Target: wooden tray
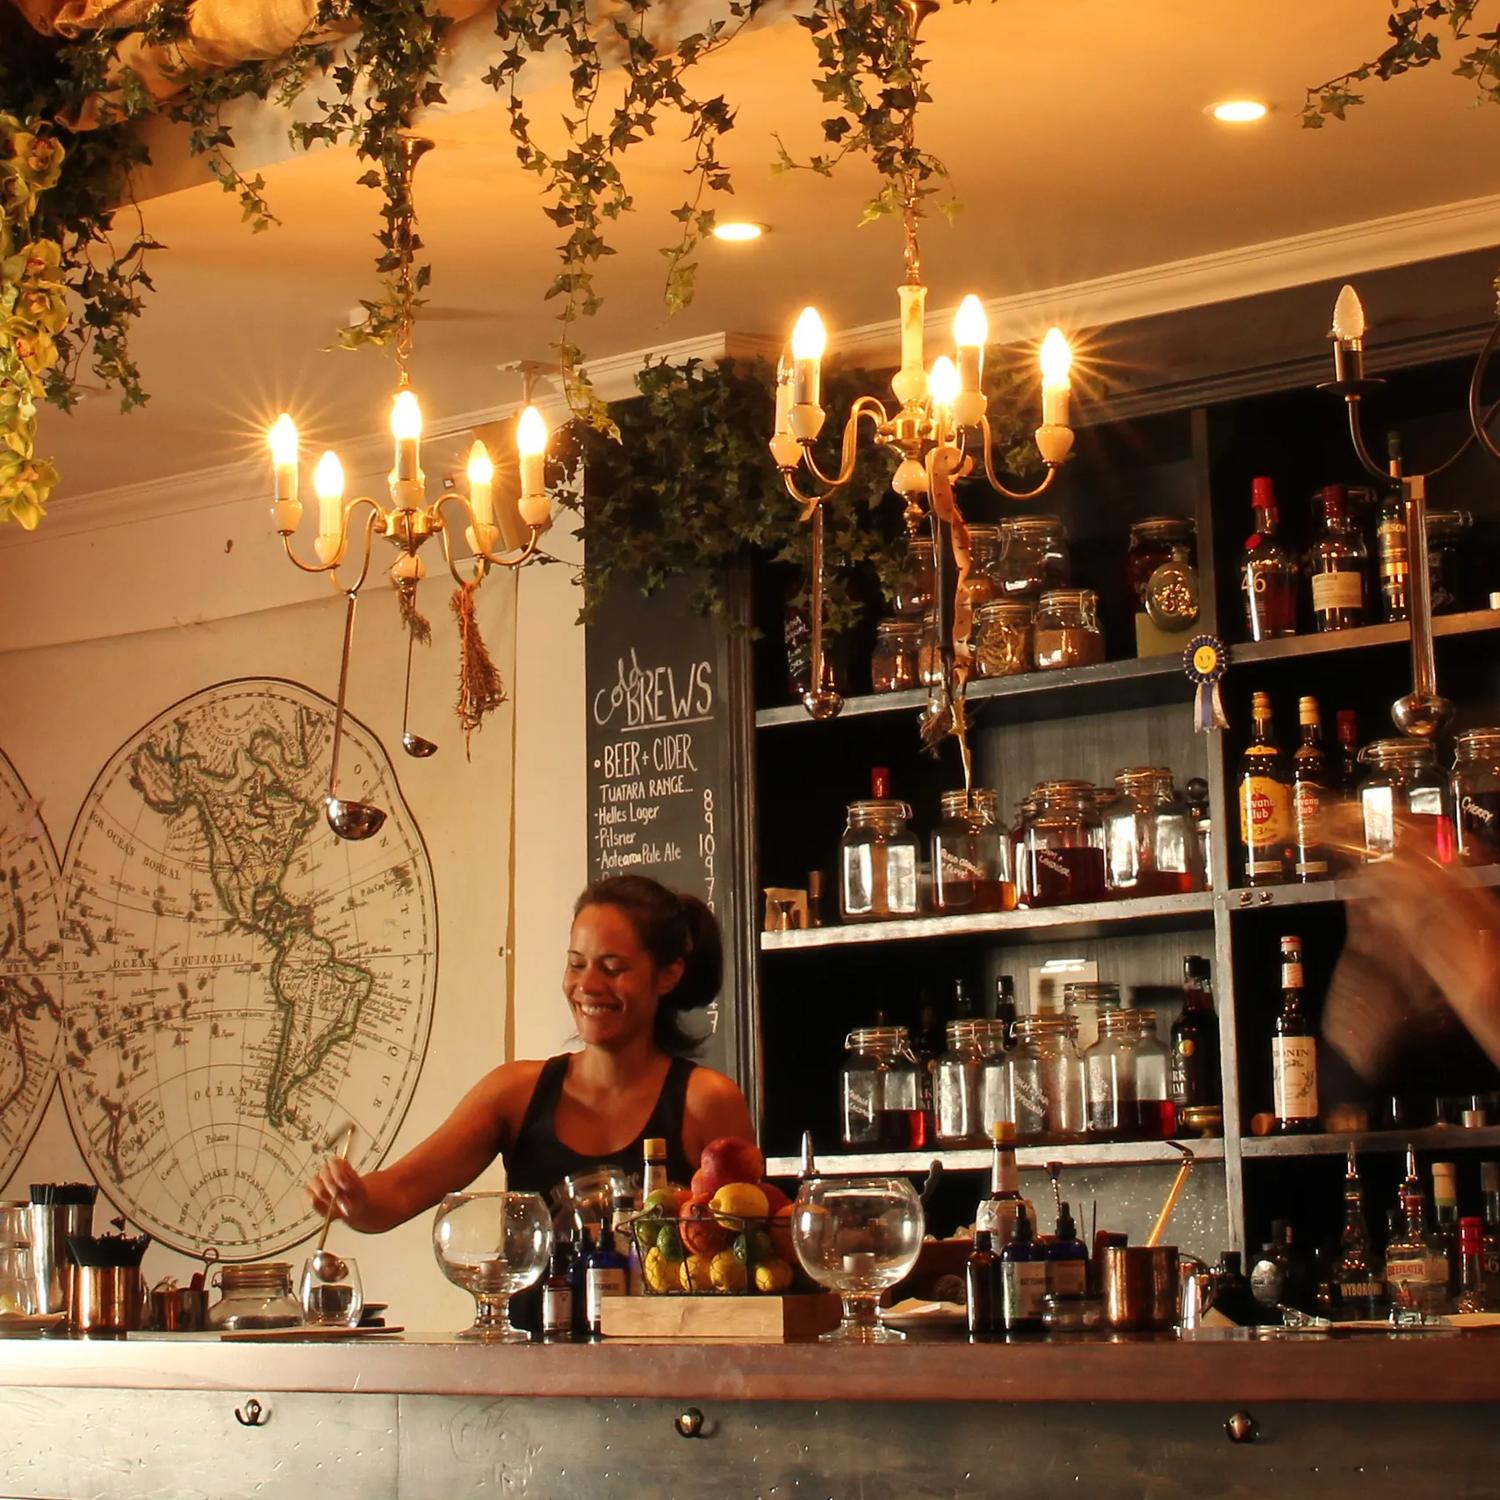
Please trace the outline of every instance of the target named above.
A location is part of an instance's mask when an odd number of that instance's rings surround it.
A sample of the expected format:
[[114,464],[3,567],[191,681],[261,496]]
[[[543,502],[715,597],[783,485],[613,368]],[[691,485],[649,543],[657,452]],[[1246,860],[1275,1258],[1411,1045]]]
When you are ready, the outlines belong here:
[[672,1294],[604,1298],[601,1307],[601,1328],[605,1337],[642,1338],[735,1339],[745,1341],[778,1342],[820,1334],[837,1326],[841,1313],[840,1299],[831,1294],[754,1295]]
[[383,1336],[400,1335],[405,1331],[402,1325],[353,1327],[303,1325],[284,1329],[258,1330],[225,1330],[219,1333],[219,1338],[224,1341],[300,1342],[378,1339]]

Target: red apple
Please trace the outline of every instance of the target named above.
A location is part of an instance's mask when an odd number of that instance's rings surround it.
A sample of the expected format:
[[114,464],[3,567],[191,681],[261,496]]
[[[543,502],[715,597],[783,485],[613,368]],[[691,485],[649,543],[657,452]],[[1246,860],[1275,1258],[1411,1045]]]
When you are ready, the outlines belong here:
[[698,1171],[693,1180],[694,1191],[706,1191],[711,1195],[724,1185],[739,1182],[754,1184],[762,1180],[765,1170],[764,1156],[754,1141],[741,1138],[725,1137],[710,1142],[704,1147]]
[[789,1206],[791,1201],[781,1190],[769,1183],[761,1183],[760,1187],[768,1202],[768,1216],[774,1217],[785,1207]]
[[680,1236],[684,1245],[691,1253],[711,1257],[728,1246],[732,1238],[731,1233],[719,1225],[707,1198],[700,1195],[694,1195],[681,1207],[679,1221]]
[[717,1189],[717,1184],[711,1184],[708,1173],[701,1167],[694,1174],[690,1182],[690,1192],[693,1197],[711,1198]]

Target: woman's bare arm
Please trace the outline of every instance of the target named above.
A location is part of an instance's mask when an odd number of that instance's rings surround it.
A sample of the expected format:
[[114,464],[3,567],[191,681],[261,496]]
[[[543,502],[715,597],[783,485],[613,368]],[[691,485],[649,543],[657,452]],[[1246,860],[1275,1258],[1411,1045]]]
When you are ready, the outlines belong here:
[[706,1143],[725,1136],[754,1139],[754,1131],[748,1106],[739,1086],[725,1075],[701,1065],[690,1074],[685,1104],[683,1132],[683,1147],[688,1160],[696,1166]]
[[361,1233],[381,1233],[436,1205],[446,1193],[465,1188],[512,1139],[543,1065],[538,1061],[507,1063],[488,1074],[462,1098],[447,1119],[427,1138],[388,1167],[363,1175],[341,1159],[327,1161],[308,1187],[314,1206],[322,1214],[333,1204],[335,1214]]

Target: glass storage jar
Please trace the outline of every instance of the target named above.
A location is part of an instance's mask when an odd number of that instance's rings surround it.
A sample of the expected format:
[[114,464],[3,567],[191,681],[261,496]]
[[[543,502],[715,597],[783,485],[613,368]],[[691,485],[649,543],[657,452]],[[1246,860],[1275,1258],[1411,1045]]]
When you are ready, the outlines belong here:
[[988,1127],[983,1118],[982,1099],[983,1070],[985,1061],[984,1042],[988,1040],[988,1022],[957,1020],[947,1022],[945,1029],[946,1046],[933,1069],[933,1113],[935,1137],[938,1145],[953,1148],[983,1145],[988,1139]]
[[876,636],[871,658],[871,674],[872,690],[876,693],[894,692],[917,688],[919,684],[918,654],[921,628],[921,621],[898,616],[881,619],[876,626]]
[[1485,727],[1460,732],[1455,739],[1455,763],[1452,775],[1452,802],[1456,826],[1458,855],[1465,864],[1484,865],[1500,863],[1500,727]]
[[1473,515],[1466,511],[1427,511],[1427,528],[1432,610],[1434,614],[1457,612],[1465,608],[1469,595],[1468,566],[1471,550],[1468,540],[1473,527]]
[[931,687],[941,682],[943,673],[942,650],[937,613],[934,609],[921,616],[918,643],[918,686]]
[[977,610],[1002,597],[1000,585],[995,576],[995,569],[1001,550],[999,526],[970,525],[968,529],[970,553],[967,574],[955,585],[953,614],[954,648],[957,657],[971,660],[977,632]]
[[1194,813],[1176,791],[1170,770],[1162,767],[1136,767],[1115,773],[1115,796],[1102,812],[1106,858],[1106,879],[1110,890],[1117,895],[1142,897],[1180,894],[1205,889],[1206,872]]
[[1036,809],[1027,820],[1025,838],[1026,887],[1028,906],[1043,907],[1101,900],[1106,896],[1103,830],[1093,788],[1087,783],[1057,780],[1040,784],[1035,791]]
[[1017,1019],[1016,1044],[1007,1059],[1018,1141],[1062,1143],[1084,1139],[1088,1123],[1087,1086],[1076,1042],[1078,1030],[1076,1019],[1062,1014],[1038,1014]]
[[1447,864],[1453,860],[1455,836],[1451,815],[1448,780],[1437,766],[1432,742],[1408,736],[1379,739],[1361,749],[1359,758],[1368,768],[1359,786],[1366,863],[1392,858],[1397,848]]
[[899,1150],[923,1148],[927,1143],[921,1074],[906,1027],[884,1025],[858,1028],[847,1035],[840,1075],[840,1117],[843,1143],[850,1148]]
[[218,1271],[221,1299],[207,1309],[207,1323],[210,1328],[226,1330],[263,1330],[294,1327],[303,1322],[301,1308],[292,1287],[292,1267],[284,1261],[239,1265],[222,1265]]
[[1150,517],[1131,524],[1125,564],[1126,580],[1130,595],[1140,608],[1147,582],[1158,567],[1173,559],[1176,548],[1184,549],[1186,562],[1196,567],[1196,522],[1190,518],[1168,517]]
[[1016,909],[1015,885],[1010,877],[1008,833],[998,814],[998,793],[991,789],[977,788],[968,793],[958,790],[941,794],[941,819],[931,838],[935,910],[945,914],[1006,911]]
[[890,600],[893,613],[909,617],[920,617],[933,608],[936,600],[936,585],[933,542],[930,535],[913,535],[908,537],[905,558]]
[[1019,675],[1031,670],[1031,631],[1033,615],[1032,605],[1023,601],[998,600],[981,606],[975,613],[973,662],[975,677],[986,678]]
[[991,1128],[997,1121],[1014,1121],[1014,1109],[1007,1056],[1008,1024],[1004,1019],[974,1021],[983,1061],[981,1065],[979,1115],[982,1131],[987,1141]]
[[1078,1022],[1081,1034],[1095,1032],[1102,1015],[1119,1011],[1123,1007],[1119,983],[1104,981],[1071,981],[1064,984],[1062,1001],[1064,1013],[1070,1015]]
[[1036,670],[1060,670],[1102,663],[1105,658],[1104,639],[1098,616],[1098,595],[1093,589],[1053,589],[1042,596],[1034,620],[1032,634],[1032,653]]
[[1140,1139],[1157,1140],[1172,1138],[1177,1130],[1176,1107],[1172,1100],[1170,1079],[1171,1063],[1170,1049],[1161,1041],[1155,1011],[1139,1008],[1133,1013],[1137,1016],[1136,1075],[1137,1115],[1135,1129]]
[[1113,1140],[1126,1139],[1132,1135],[1138,1118],[1136,1087],[1136,1049],[1140,1034],[1135,1011],[1122,1009],[1100,1014],[1097,1039],[1081,1053],[1086,1082],[1090,1135]]
[[909,827],[911,808],[902,801],[891,799],[869,799],[849,804],[847,826],[841,841],[841,911],[846,920],[873,920],[917,915],[918,908],[918,840]]
[[1067,530],[1060,518],[1053,514],[1011,518],[1000,525],[1003,555],[996,566],[996,577],[1006,598],[1037,600],[1045,591],[1065,587],[1071,580],[1071,571]]

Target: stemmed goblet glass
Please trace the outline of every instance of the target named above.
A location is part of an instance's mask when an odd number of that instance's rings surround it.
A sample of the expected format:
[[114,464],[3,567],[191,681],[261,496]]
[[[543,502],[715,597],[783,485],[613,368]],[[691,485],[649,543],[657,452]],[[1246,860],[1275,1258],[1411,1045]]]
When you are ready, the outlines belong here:
[[531,1335],[511,1325],[508,1305],[512,1294],[537,1282],[548,1261],[552,1245],[551,1215],[541,1197],[532,1193],[510,1192],[449,1193],[438,1206],[433,1229],[434,1254],[447,1278],[473,1295],[476,1303],[475,1322],[458,1337],[490,1342],[528,1342]]
[[812,1178],[801,1186],[793,1209],[793,1244],[801,1264],[812,1279],[841,1295],[844,1316],[838,1328],[822,1336],[823,1341],[869,1344],[901,1341],[902,1332],[880,1325],[875,1312],[881,1292],[903,1279],[915,1264],[924,1235],[925,1221],[920,1201],[908,1181],[899,1177]]

